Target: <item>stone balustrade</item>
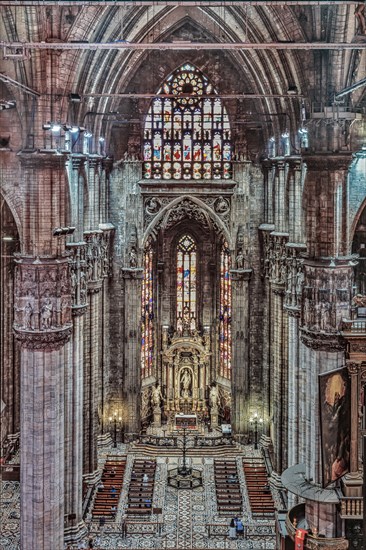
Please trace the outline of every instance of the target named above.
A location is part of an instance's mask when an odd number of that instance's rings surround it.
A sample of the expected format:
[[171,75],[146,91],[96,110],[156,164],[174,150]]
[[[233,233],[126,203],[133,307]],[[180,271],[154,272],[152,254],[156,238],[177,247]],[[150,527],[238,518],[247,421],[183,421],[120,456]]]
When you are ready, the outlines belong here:
[[341,506],[341,512],[340,514],[342,519],[363,519],[363,501],[362,497],[343,497],[340,502]]

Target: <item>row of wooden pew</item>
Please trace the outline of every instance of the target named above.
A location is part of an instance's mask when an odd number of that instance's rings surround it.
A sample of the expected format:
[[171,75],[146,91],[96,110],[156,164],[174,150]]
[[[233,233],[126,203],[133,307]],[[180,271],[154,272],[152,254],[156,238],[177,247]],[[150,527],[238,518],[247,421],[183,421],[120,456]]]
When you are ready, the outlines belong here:
[[155,478],[156,464],[156,460],[135,459],[133,465],[131,475],[131,479],[129,487],[128,498],[127,514],[146,515],[151,514],[153,505],[153,495]]
[[273,517],[275,511],[275,507],[268,481],[267,473],[264,462],[261,458],[254,458],[252,459],[243,459],[243,466],[251,511],[253,516],[264,516]]
[[214,472],[216,491],[217,508],[219,513],[226,515],[242,515],[242,498],[238,475],[236,460],[218,460],[214,459]]
[[97,488],[92,515],[94,519],[103,517],[106,519],[114,520],[116,514],[119,500],[123,484],[126,465],[126,457],[122,457],[119,455],[108,455],[103,470],[101,480]]

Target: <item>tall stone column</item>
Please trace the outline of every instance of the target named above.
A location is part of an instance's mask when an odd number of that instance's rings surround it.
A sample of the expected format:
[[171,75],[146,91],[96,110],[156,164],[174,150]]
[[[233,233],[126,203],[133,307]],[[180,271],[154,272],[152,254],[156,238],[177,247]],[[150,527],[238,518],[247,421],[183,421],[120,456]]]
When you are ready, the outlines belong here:
[[[305,463],[305,476],[309,483],[323,485],[322,469],[322,449],[319,410],[319,395],[318,380],[319,374],[325,374],[344,366],[344,357],[345,343],[338,330],[343,318],[348,318],[352,292],[352,267],[347,259],[306,258],[304,262],[304,278],[303,299],[300,356],[302,372],[300,402],[300,415],[305,420],[299,427],[300,431],[299,436],[304,445],[299,449],[299,461]],[[330,505],[326,501],[315,503],[311,500],[306,500],[306,516],[311,528],[316,527],[320,533],[330,537],[339,536],[339,529],[334,519],[336,512],[334,504]]]
[[21,345],[21,546],[24,550],[64,550],[64,467],[65,461],[64,430],[65,368],[66,357],[65,346],[72,333],[71,314],[71,302],[68,257],[22,256],[16,258],[14,321],[14,332]]
[[285,293],[283,285],[279,283],[272,283],[271,287],[272,293],[271,300],[272,304],[271,306],[273,333],[272,360],[272,421],[273,425],[272,429],[274,453],[274,468],[279,474],[287,462],[286,452],[288,447],[284,444],[287,440],[287,423],[286,421],[287,403],[287,319],[283,310]]
[[81,177],[81,173],[84,167],[86,156],[81,154],[74,153],[69,156],[67,165],[69,178],[70,201],[71,211],[70,213],[71,217],[71,225],[76,227],[73,236],[75,242],[83,241],[84,211],[84,199],[83,178]]
[[286,183],[286,177],[287,167],[283,159],[277,159],[273,161],[275,173],[275,183],[274,212],[275,214],[274,223],[277,232],[283,232],[287,230],[286,207],[285,189]]
[[86,245],[85,256],[88,299],[88,310],[85,321],[84,362],[84,455],[84,480],[93,481],[97,475],[97,438],[100,432],[100,421],[98,413],[102,393],[101,380],[101,372],[100,341],[102,321],[101,316],[101,293],[103,282],[103,232],[99,230],[84,232]]
[[270,235],[267,250],[268,267],[270,286],[271,337],[271,344],[270,371],[272,375],[270,379],[271,401],[271,420],[270,427],[274,450],[274,471],[280,473],[287,460],[286,454],[287,430],[287,372],[288,368],[287,351],[287,317],[283,312],[287,271],[287,253],[286,246],[288,239],[288,233],[273,231]]
[[72,345],[69,345],[69,354],[65,379],[65,455],[66,459],[65,476],[65,542],[77,542],[81,536],[85,535],[86,529],[82,516],[83,453],[83,374],[84,352],[84,316],[87,308],[85,243],[76,243],[67,245],[72,252],[71,265],[72,315],[73,323]]
[[[288,160],[289,171],[288,172],[288,213],[289,217],[288,221],[289,241],[292,243],[303,243],[304,239],[303,219],[302,208],[302,197],[305,168],[301,158],[294,157]],[[306,247],[302,245],[304,249]]]
[[100,219],[99,207],[100,203],[100,169],[102,158],[98,155],[89,154],[88,157],[87,169],[88,173],[89,204],[90,214],[90,226],[88,229],[92,230],[98,226]]
[[243,434],[247,432],[248,428],[248,420],[250,413],[248,406],[249,356],[249,282],[251,275],[252,269],[239,269],[231,270],[232,290],[232,338],[233,342],[232,347],[232,403],[231,420],[234,433],[240,441]]
[[[351,497],[362,497],[363,476],[359,470],[359,401],[360,403],[359,387],[362,369],[361,363],[350,361],[346,363],[351,380],[351,425],[350,458],[350,472],[344,476],[344,491],[346,496]],[[351,351],[355,342],[353,342],[351,337],[350,347]],[[364,349],[363,342],[360,347]],[[352,357],[352,350],[349,355]]]
[[351,153],[344,153],[340,154],[325,154],[307,155],[303,158],[307,166],[307,173],[304,200],[307,216],[305,220],[307,249],[309,257],[317,258],[326,257],[339,257],[347,255],[349,246],[347,233],[348,221],[347,223],[348,207],[346,197],[348,169],[352,159]]
[[125,342],[124,353],[124,370],[123,395],[125,406],[125,429],[127,434],[137,434],[140,430],[140,407],[141,385],[141,299],[143,272],[143,268],[131,267],[122,269],[124,310],[124,338]]
[[[303,279],[303,275],[302,264],[298,257],[299,251],[304,250],[304,245],[292,243],[288,243],[286,247],[288,255],[287,264],[287,278],[284,305],[284,310],[287,315],[288,337],[287,357],[288,365],[287,392],[288,397],[287,410],[287,466],[293,466],[299,462],[299,426],[302,421],[299,409],[299,395],[300,373],[299,348],[300,340],[299,329],[299,325]],[[289,507],[293,506],[296,502],[293,494],[289,493],[288,496]]]

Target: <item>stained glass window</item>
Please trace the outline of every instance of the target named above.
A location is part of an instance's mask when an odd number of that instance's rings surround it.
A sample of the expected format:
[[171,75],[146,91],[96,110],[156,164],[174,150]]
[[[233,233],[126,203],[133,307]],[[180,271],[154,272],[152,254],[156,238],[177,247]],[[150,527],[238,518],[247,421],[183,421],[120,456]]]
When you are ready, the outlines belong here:
[[149,240],[145,248],[144,255],[144,272],[142,284],[142,311],[141,315],[142,319],[141,335],[142,333],[141,352],[141,375],[143,379],[153,374],[154,344],[153,321],[154,317],[153,306],[153,250],[151,240]]
[[197,263],[196,244],[192,237],[188,235],[184,235],[179,240],[177,248],[177,332],[181,334],[185,331],[189,333],[196,330],[197,300],[196,277],[197,276],[196,269]]
[[231,177],[231,165],[232,155],[230,125],[226,110],[211,83],[197,68],[189,64],[185,64],[170,75],[152,102],[145,121],[143,153],[144,157],[144,177],[150,179],[184,179],[188,180],[217,179],[227,179]]
[[224,242],[221,250],[220,269],[220,304],[219,327],[219,341],[220,363],[220,375],[229,379],[231,378],[231,348],[232,344],[231,321],[231,281],[230,276],[231,258],[228,244]]

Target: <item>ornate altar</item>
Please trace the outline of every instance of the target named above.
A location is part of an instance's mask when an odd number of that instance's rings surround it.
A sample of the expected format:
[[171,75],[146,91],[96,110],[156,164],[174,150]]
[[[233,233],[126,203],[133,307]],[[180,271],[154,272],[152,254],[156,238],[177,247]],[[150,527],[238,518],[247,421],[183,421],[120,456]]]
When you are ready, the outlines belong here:
[[206,388],[210,383],[210,339],[208,331],[204,331],[202,337],[197,330],[178,330],[170,339],[167,327],[163,327],[162,359],[162,385],[166,388],[164,406],[166,412],[198,412],[206,410]]

